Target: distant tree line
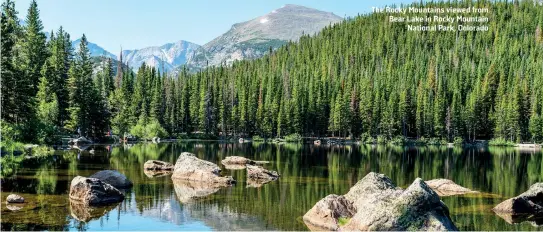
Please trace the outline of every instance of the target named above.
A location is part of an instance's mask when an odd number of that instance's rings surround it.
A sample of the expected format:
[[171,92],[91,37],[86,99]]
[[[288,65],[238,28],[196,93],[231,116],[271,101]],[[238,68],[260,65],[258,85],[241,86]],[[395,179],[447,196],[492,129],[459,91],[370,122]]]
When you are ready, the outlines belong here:
[[[32,135],[49,134],[61,131],[72,133],[78,132],[93,137],[102,137],[110,128],[118,135],[130,133],[145,137],[160,136],[177,136],[184,133],[200,132],[213,135],[230,135],[280,137],[295,133],[307,136],[382,137],[390,138],[403,137],[475,140],[497,138],[514,142],[543,140],[543,10],[531,0],[519,1],[436,2],[414,3],[416,7],[486,7],[490,9],[488,31],[438,32],[409,32],[404,24],[387,22],[385,14],[366,14],[325,28],[317,35],[303,35],[298,42],[291,42],[259,59],[234,62],[232,66],[209,67],[193,74],[183,68],[174,73],[166,74],[144,64],[134,73],[119,62],[103,58],[100,71],[94,74],[85,36],[81,40],[79,49],[72,51],[68,34],[61,28],[46,41],[35,1],[31,3],[25,26],[19,26],[13,1],[4,2],[2,10],[2,119],[35,134],[22,133],[30,141]],[[117,62],[117,71],[113,70],[113,62]]]

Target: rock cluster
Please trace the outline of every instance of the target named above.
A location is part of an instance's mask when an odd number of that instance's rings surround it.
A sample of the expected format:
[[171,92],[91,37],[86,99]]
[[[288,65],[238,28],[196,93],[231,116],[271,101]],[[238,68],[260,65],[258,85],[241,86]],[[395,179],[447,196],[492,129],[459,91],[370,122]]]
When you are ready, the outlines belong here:
[[[371,172],[362,179],[343,196],[330,195],[320,201],[304,215],[303,219],[310,228],[319,228],[327,230],[385,230],[389,231],[396,230],[426,230],[439,231],[458,230],[450,218],[447,206],[441,201],[438,196],[422,179],[418,178],[405,190],[395,186],[391,179],[382,174]],[[338,222],[340,217],[345,217],[348,222],[341,227]]]

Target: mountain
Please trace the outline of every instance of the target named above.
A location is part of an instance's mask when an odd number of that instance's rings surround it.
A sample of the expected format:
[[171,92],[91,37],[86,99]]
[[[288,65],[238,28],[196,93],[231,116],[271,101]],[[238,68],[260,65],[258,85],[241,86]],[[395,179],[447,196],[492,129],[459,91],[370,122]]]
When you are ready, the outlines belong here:
[[148,65],[156,67],[160,69],[163,66],[166,71],[170,71],[179,66],[183,65],[195,53],[193,52],[201,46],[199,45],[181,40],[174,43],[170,43],[160,46],[147,47],[142,49],[134,50],[123,50],[122,54],[123,56],[123,62],[127,62],[130,67],[137,69],[144,62]]
[[342,18],[332,13],[296,5],[288,4],[267,14],[245,22],[234,24],[230,30],[206,44],[196,51],[187,64],[191,68],[202,68],[208,65],[218,65],[222,63],[231,64],[234,60],[247,59],[253,59],[263,56],[271,48],[275,49],[290,41],[296,41],[304,34],[314,34],[318,32],[326,26],[342,21]]
[[[113,59],[117,59],[117,56],[107,51],[101,47],[96,44],[92,43],[93,42],[88,42],[88,48],[90,52],[91,57],[104,56],[109,57]],[[77,51],[79,49],[80,39],[79,39],[72,41],[72,46],[74,49],[74,51]]]

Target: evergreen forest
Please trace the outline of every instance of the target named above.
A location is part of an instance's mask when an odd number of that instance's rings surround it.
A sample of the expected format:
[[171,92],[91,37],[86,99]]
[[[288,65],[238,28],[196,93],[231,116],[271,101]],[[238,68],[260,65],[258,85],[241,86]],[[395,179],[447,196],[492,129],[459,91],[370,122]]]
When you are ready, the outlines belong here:
[[162,137],[180,137],[193,134],[201,134],[217,137],[233,136],[275,138],[296,134],[311,137],[347,137],[366,141],[377,138],[389,140],[397,138],[435,138],[448,141],[499,140],[513,142],[543,142],[543,9],[533,1],[458,1],[412,3],[416,7],[489,7],[488,31],[426,32],[407,31],[405,24],[387,22],[385,14],[364,14],[327,27],[315,35],[305,35],[258,59],[237,61],[231,66],[223,65],[192,72],[184,67],[171,74],[143,65],[135,71],[123,64],[122,57],[117,61],[108,58],[94,59],[90,56],[86,36],[82,35],[79,48],[72,49],[70,35],[61,27],[46,37],[36,1],[31,2],[24,26],[20,23],[13,0],[7,0],[2,4],[1,27],[1,111],[3,139],[46,144],[56,143],[61,135],[79,134],[97,140],[104,139],[110,131],[119,136],[130,134],[143,138]]

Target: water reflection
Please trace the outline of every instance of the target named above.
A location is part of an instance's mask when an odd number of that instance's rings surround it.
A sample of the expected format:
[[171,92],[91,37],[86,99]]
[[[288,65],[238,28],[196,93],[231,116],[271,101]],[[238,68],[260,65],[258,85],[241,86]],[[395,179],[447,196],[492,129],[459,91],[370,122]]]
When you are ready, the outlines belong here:
[[[436,147],[356,146],[247,143],[189,142],[172,144],[141,144],[112,147],[93,147],[93,154],[87,150],[57,152],[56,158],[26,163],[13,176],[2,179],[2,195],[12,192],[21,193],[28,202],[20,210],[11,211],[3,201],[1,207],[3,229],[26,230],[95,230],[129,230],[133,229],[146,230],[308,230],[301,218],[317,201],[331,193],[342,194],[370,171],[383,173],[393,179],[398,186],[407,187],[417,176],[425,179],[446,178],[481,193],[441,198],[449,207],[453,221],[462,230],[538,230],[532,224],[502,219],[491,211],[492,207],[504,200],[526,191],[531,184],[543,181],[543,160],[541,152],[520,152],[514,149],[492,148],[486,150]],[[119,205],[98,209],[84,209],[75,207],[68,201],[69,182],[77,175],[88,176],[102,169],[114,169],[124,174],[134,183],[134,187],[126,194],[126,199]],[[189,183],[179,183],[172,181],[169,175],[157,176],[144,172],[142,164],[151,159],[174,163],[182,151],[193,152],[199,158],[211,161],[223,168],[223,175],[232,175],[238,182],[235,186],[220,189]],[[252,159],[271,161],[265,167],[269,170],[275,170],[282,176],[278,180],[253,188],[246,188],[254,183],[247,183],[246,169],[228,170],[219,162],[226,157],[235,155]]]

